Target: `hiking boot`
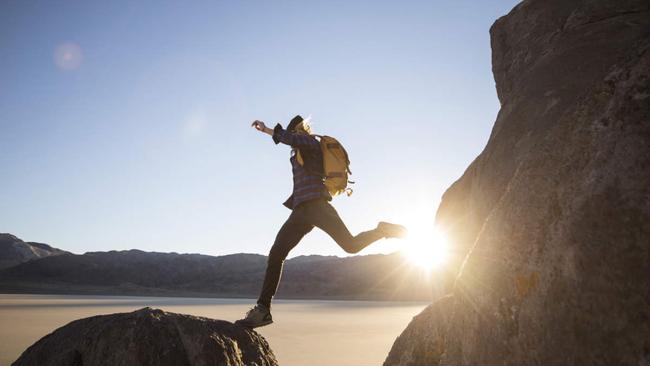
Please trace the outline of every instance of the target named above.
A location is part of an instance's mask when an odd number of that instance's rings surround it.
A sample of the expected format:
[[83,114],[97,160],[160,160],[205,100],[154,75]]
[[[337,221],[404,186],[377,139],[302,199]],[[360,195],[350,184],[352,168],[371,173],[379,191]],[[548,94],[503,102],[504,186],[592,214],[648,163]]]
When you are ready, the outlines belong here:
[[396,224],[385,222],[378,222],[377,229],[383,232],[385,238],[404,238],[408,235],[408,230],[404,226]]
[[249,328],[255,328],[264,326],[273,323],[272,317],[270,311],[265,305],[258,304],[247,312],[244,318],[236,321],[235,324]]

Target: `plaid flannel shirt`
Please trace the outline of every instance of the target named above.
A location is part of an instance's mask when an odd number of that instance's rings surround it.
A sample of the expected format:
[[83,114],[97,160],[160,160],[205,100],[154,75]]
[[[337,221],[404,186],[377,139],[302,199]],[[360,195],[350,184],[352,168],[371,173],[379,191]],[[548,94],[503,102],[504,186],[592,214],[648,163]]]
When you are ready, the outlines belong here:
[[[303,166],[298,163],[295,153],[290,159],[292,167],[293,179],[293,189],[292,194],[283,204],[290,209],[294,209],[300,204],[304,202],[320,198],[331,200],[331,196],[324,184],[322,176],[310,172]],[[322,158],[320,144],[313,136],[293,133],[283,129],[281,125],[277,124],[274,129],[273,140],[276,144],[281,143],[289,145],[295,149],[299,149],[304,151],[308,150],[315,153]]]

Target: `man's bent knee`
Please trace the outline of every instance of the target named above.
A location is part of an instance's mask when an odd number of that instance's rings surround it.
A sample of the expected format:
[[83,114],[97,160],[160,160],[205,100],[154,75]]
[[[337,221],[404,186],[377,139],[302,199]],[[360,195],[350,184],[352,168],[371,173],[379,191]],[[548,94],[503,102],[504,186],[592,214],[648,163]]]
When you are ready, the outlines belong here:
[[348,244],[340,244],[340,245],[345,252],[349,254],[355,254],[359,252],[361,250],[355,246],[352,246]]

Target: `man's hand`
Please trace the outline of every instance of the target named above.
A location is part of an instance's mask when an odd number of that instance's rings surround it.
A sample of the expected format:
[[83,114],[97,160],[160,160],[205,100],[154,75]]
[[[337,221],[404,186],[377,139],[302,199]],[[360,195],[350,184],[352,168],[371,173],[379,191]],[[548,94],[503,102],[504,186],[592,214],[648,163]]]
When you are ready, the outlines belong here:
[[266,126],[263,121],[257,120],[256,120],[250,125],[259,131],[268,134],[272,136],[273,134],[273,130],[267,127]]
[[255,128],[259,131],[264,132],[264,131],[266,128],[264,122],[257,120],[255,120],[252,124],[251,126]]

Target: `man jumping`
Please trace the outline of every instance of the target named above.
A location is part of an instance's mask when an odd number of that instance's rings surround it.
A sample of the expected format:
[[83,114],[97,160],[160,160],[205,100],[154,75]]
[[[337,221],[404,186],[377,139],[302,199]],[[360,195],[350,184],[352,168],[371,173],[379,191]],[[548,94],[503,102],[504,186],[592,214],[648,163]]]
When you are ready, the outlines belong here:
[[[381,221],[376,228],[353,236],[349,231],[330,202],[332,198],[319,172],[323,172],[323,157],[319,141],[312,135],[310,125],[299,115],[291,120],[285,131],[279,123],[271,130],[261,121],[257,120],[252,123],[252,127],[271,136],[275,144],[281,143],[291,146],[292,150],[290,161],[292,166],[293,180],[293,193],[283,204],[293,211],[278,233],[269,254],[265,277],[260,295],[255,306],[244,317],[235,323],[251,328],[259,327],[273,323],[270,311],[272,299],[277,289],[281,275],[283,263],[289,253],[300,241],[308,233],[316,226],[331,236],[342,249],[348,253],[357,253],[372,243],[383,238],[403,238],[407,232],[405,227]],[[299,151],[304,160],[303,165],[299,162],[297,156]]]

